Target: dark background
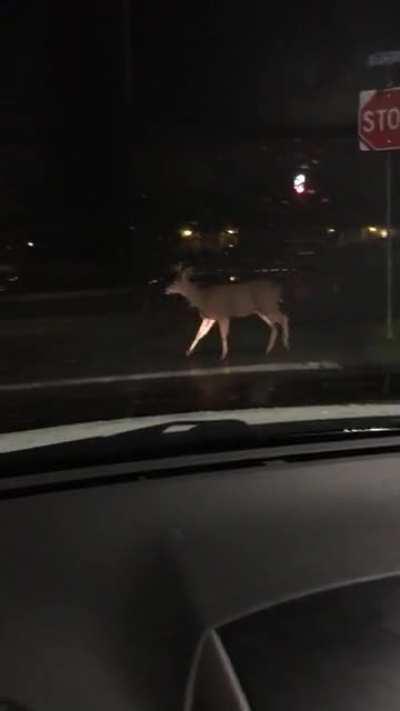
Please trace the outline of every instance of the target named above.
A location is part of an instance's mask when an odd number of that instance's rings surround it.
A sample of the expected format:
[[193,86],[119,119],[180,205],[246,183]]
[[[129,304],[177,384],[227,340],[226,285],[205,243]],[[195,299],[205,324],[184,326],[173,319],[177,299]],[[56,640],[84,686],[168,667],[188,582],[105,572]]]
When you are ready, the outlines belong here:
[[398,6],[393,2],[369,7],[365,4],[282,3],[272,8],[261,2],[233,8],[231,3],[131,3],[127,0],[94,0],[79,5],[23,0],[1,2],[0,84],[1,88],[0,138],[0,222],[4,234],[39,230],[62,252],[67,242],[83,249],[94,240],[98,254],[111,252],[114,246],[132,238],[125,229],[135,217],[137,193],[156,195],[156,204],[184,203],[189,190],[207,190],[211,193],[264,195],[278,200],[289,191],[290,177],[302,160],[317,157],[320,162],[321,190],[328,194],[333,206],[328,219],[369,223],[383,218],[382,157],[358,153],[356,123],[358,90],[385,84],[381,69],[366,69],[366,57],[371,51],[397,49]]

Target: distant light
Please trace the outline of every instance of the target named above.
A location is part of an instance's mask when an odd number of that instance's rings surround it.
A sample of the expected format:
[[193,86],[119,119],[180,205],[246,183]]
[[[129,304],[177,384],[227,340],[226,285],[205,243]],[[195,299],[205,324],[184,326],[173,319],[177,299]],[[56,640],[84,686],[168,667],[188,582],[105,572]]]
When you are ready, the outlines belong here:
[[369,232],[372,233],[376,233],[377,231],[377,227],[373,226],[369,226],[368,229]]
[[306,182],[306,176],[304,173],[300,173],[295,176],[293,181],[293,185],[294,189],[297,194],[302,194],[305,192]]
[[237,234],[237,229],[230,228],[226,230],[228,234],[232,235]]
[[327,232],[331,234],[336,232],[336,229],[334,228],[329,228],[328,227]]
[[230,276],[229,279],[229,281],[234,282],[236,281],[236,277],[234,276]]
[[185,229],[181,230],[181,235],[184,237],[188,237],[192,236],[193,232],[191,229]]
[[302,173],[295,176],[294,181],[294,186],[305,183],[306,178],[305,174]]
[[386,238],[388,236],[388,232],[387,229],[383,229],[380,231],[380,235],[382,238]]
[[27,244],[27,246],[33,248],[35,245],[36,244],[32,241],[28,241]]

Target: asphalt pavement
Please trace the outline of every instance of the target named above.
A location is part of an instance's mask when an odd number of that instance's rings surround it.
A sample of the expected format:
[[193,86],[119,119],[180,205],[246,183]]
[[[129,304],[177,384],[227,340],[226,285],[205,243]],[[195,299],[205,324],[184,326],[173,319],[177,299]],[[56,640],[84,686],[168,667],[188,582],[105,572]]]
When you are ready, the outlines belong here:
[[[230,338],[231,353],[223,364],[218,361],[220,347],[217,328],[200,343],[197,351],[188,359],[184,353],[198,326],[198,316],[178,298],[153,298],[124,290],[68,295],[54,299],[51,295],[33,299],[10,299],[0,302],[0,395],[2,401],[0,431],[105,418],[239,407],[259,407],[323,402],[348,401],[349,393],[345,386],[350,377],[354,379],[354,369],[365,362],[365,338],[359,324],[345,324],[334,321],[313,323],[294,319],[292,323],[292,348],[288,354],[280,343],[269,357],[265,353],[269,330],[257,317],[233,321]],[[372,384],[361,378],[360,393],[382,394],[382,377]],[[356,387],[353,383],[354,398],[357,399]]]

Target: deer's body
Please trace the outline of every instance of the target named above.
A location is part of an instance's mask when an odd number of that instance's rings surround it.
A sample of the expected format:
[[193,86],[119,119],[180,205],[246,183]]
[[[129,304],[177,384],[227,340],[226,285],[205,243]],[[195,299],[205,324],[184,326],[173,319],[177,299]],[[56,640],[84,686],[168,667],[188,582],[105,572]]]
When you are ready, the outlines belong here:
[[250,316],[254,314],[258,316],[271,328],[271,332],[267,348],[267,354],[271,351],[275,344],[278,335],[277,324],[281,326],[284,346],[289,349],[289,325],[288,318],[281,310],[280,304],[281,296],[281,290],[279,286],[267,280],[252,281],[235,284],[211,286],[199,286],[190,281],[188,271],[181,273],[165,292],[169,294],[180,294],[194,307],[198,309],[202,319],[201,323],[195,338],[187,351],[187,356],[192,353],[200,340],[209,332],[214,324],[218,321],[222,344],[222,350],[221,359],[225,358],[228,352],[228,339],[230,319]]
[[271,311],[271,307],[279,309],[280,289],[266,281],[254,281],[236,284],[200,287],[192,283],[181,293],[193,306],[197,308],[204,317],[212,318],[216,320],[227,317],[231,318],[247,316],[259,312]]

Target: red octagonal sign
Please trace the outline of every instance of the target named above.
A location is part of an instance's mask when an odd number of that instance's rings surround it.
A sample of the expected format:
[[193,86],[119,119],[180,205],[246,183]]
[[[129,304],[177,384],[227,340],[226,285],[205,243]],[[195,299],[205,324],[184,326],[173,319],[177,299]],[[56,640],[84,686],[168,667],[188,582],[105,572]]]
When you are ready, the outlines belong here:
[[362,91],[360,95],[358,128],[360,145],[360,150],[374,150],[379,151],[400,149],[400,87],[394,87],[389,89]]

